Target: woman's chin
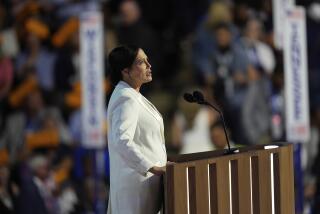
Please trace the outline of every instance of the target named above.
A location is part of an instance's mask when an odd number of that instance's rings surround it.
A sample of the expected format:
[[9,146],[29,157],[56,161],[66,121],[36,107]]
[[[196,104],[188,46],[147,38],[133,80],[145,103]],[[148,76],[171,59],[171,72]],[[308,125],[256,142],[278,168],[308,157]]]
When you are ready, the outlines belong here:
[[152,80],[152,76],[151,75],[146,78],[146,82],[151,82]]

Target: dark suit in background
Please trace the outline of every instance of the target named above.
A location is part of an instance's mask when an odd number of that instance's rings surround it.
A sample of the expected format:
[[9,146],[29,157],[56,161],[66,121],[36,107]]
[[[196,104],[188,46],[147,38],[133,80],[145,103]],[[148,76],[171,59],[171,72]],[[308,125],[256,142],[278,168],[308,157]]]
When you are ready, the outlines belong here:
[[41,195],[39,189],[33,180],[34,179],[28,179],[23,183],[21,187],[21,191],[20,195],[18,199],[18,214],[49,214],[49,213],[45,205],[45,203],[44,199]]

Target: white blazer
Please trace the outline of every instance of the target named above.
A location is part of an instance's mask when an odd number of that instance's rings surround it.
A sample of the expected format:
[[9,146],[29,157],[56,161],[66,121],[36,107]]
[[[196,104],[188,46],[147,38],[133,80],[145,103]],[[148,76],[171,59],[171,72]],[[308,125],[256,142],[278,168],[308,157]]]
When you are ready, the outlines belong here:
[[161,207],[162,192],[161,188],[160,177],[147,172],[152,166],[165,166],[167,161],[164,136],[164,128],[162,116],[152,104],[142,95],[123,81],[120,81],[114,90],[108,105],[108,144],[110,160],[110,189],[108,214],[154,214],[158,213]]

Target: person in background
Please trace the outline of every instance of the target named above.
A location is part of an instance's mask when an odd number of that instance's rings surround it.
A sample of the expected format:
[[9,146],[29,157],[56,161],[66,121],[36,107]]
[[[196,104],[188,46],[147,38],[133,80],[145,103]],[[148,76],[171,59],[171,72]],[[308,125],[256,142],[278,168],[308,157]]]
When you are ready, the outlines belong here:
[[237,43],[232,42],[232,33],[229,25],[223,22],[217,24],[214,29],[213,35],[216,39],[217,43],[217,48],[211,56],[211,62],[214,68],[207,75],[207,85],[212,86],[214,97],[221,109],[223,109],[226,121],[228,121],[230,130],[235,140],[242,144],[246,143],[245,137],[242,128],[243,126],[241,118],[241,110],[247,89],[248,77],[247,73],[250,64],[246,54],[243,54],[243,48]]
[[263,34],[261,22],[257,19],[252,18],[247,21],[244,36],[241,40],[241,42],[250,62],[250,65],[248,69],[248,89],[243,104],[242,111],[243,129],[246,136],[246,140],[249,145],[269,142],[270,123],[271,109],[269,105],[271,93],[271,75],[273,74],[275,67],[275,57],[270,47],[261,41]]
[[266,76],[269,78],[274,71],[275,67],[275,57],[273,52],[270,46],[269,46],[261,40],[264,34],[263,29],[262,23],[256,18],[252,18],[247,21],[244,35],[241,39],[241,43],[247,55],[251,65],[254,69],[259,70]]
[[40,155],[36,155],[31,158],[29,165],[32,172],[32,176],[28,179],[25,182],[21,187],[21,191],[18,200],[18,213],[25,214],[51,214],[60,213],[58,208],[57,203],[53,195],[54,183],[50,176],[50,166],[48,160],[45,156]]
[[[216,150],[226,149],[228,148],[227,141],[224,130],[223,124],[221,120],[217,120],[217,121],[211,124],[210,129],[210,138],[212,143]],[[231,149],[235,144],[229,139]]]
[[[120,21],[119,26],[115,28],[119,44],[134,44],[140,47],[147,52],[149,56],[153,66],[153,76],[158,79],[162,78],[162,77],[165,72],[160,70],[161,66],[163,62],[162,55],[162,50],[160,45],[160,41],[159,37],[154,31],[144,20],[142,16],[140,7],[136,1],[126,0],[121,2],[119,6],[119,15]],[[153,85],[146,85],[142,90],[150,89],[156,86],[160,81],[156,81]]]
[[179,148],[179,153],[183,154],[201,152],[210,151],[214,149],[210,141],[210,124],[214,122],[218,117],[217,113],[206,107],[198,105],[190,104],[186,103],[186,101],[182,99],[182,95],[177,101],[177,109],[174,116],[171,126],[172,137],[171,142],[174,145]]
[[146,99],[140,92],[140,88],[144,84],[152,81],[152,73],[151,66],[145,53],[142,49],[134,46],[121,46],[112,50],[109,56],[109,62],[111,70],[111,79],[116,86],[109,101],[107,114],[108,126],[108,146],[110,158],[110,194],[109,199],[108,214],[126,213],[127,214],[156,214],[161,210],[162,202],[161,177],[165,172],[167,161],[167,157],[165,145],[163,120],[161,115],[153,104]]
[[270,142],[270,138],[269,135],[271,127],[270,120],[271,113],[271,109],[269,105],[271,91],[266,89],[265,79],[263,77],[264,74],[260,71],[250,67],[248,71],[248,89],[246,93],[241,111],[241,119],[243,122],[243,131],[246,138],[246,143],[250,145],[261,144]]
[[[48,106],[45,104],[42,92],[38,89],[35,89],[28,94],[24,99],[24,111],[13,114],[8,117],[6,125],[4,134],[0,140],[0,144],[7,146],[9,149],[10,155],[10,159],[17,158],[17,151],[26,146],[28,146],[28,136],[31,136],[42,131],[50,130],[54,130],[57,135],[57,139],[58,143],[71,144],[71,136],[62,118],[60,110],[54,107]],[[49,141],[53,139],[50,139],[46,138],[41,141]]]
[[23,44],[25,44],[25,48],[19,53],[16,59],[16,71],[15,75],[19,81],[23,79],[30,68],[34,68],[37,78],[39,85],[45,92],[49,92],[53,91],[55,86],[53,77],[54,73],[54,63],[56,59],[56,54],[44,46],[42,44],[40,39],[32,32],[28,32],[24,38]]
[[236,41],[239,36],[239,29],[235,26],[233,22],[232,11],[230,6],[227,1],[214,1],[210,3],[210,4],[204,18],[197,28],[195,33],[195,37],[192,46],[192,63],[194,67],[196,77],[201,84],[206,84],[206,80],[208,76],[213,69],[210,57],[217,48],[217,42],[216,37],[212,36],[212,30],[218,23],[223,22],[227,24],[230,28],[232,36],[232,41]]

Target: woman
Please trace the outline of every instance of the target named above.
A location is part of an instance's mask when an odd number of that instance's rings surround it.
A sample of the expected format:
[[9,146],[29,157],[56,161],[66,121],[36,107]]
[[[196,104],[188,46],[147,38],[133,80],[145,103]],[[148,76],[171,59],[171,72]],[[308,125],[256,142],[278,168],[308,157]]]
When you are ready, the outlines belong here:
[[164,137],[164,131],[163,120],[160,113],[157,110],[144,96],[139,93],[140,87],[145,83],[152,81],[152,75],[151,66],[146,55],[142,49],[132,46],[121,46],[113,49],[109,56],[109,62],[111,70],[111,77],[112,81],[116,86],[109,101],[108,110],[108,141],[110,160],[110,192],[108,214],[157,214],[161,208],[162,196],[160,177],[165,171],[165,167],[167,160]]

